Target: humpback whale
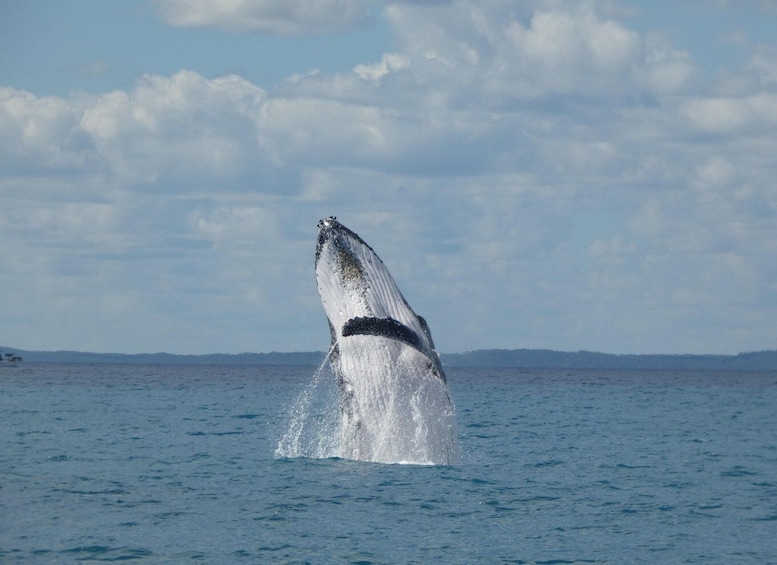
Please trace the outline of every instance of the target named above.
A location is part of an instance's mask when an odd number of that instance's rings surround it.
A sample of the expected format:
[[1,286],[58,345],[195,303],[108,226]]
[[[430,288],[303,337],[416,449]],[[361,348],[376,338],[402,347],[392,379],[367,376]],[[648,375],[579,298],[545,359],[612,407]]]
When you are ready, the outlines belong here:
[[315,265],[318,289],[329,324],[332,342],[329,360],[337,379],[341,402],[340,455],[345,458],[382,462],[406,462],[436,464],[454,463],[458,454],[455,433],[455,414],[443,368],[435,348],[427,321],[415,313],[404,298],[388,270],[373,249],[355,233],[331,216],[319,221]]

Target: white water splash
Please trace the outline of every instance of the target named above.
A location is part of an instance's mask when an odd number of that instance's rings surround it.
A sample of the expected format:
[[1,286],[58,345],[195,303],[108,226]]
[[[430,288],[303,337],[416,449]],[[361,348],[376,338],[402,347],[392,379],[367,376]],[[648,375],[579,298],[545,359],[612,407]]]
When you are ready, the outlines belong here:
[[311,380],[300,393],[289,410],[287,430],[279,441],[275,451],[275,458],[294,458],[298,457],[325,458],[339,456],[340,401],[335,379],[328,356],[315,372]]
[[351,355],[340,359],[341,368],[347,368],[346,374],[354,374],[352,363],[359,365],[359,380],[348,385],[351,396],[347,409],[342,409],[342,393],[336,385],[337,376],[327,359],[315,373],[311,381],[301,392],[290,410],[288,429],[281,439],[275,452],[276,457],[308,457],[317,458],[336,457],[384,463],[441,464],[456,463],[459,454],[456,440],[454,410],[445,382],[430,375],[425,364],[418,361],[419,351],[406,347],[397,348],[395,342],[365,337],[353,337]]

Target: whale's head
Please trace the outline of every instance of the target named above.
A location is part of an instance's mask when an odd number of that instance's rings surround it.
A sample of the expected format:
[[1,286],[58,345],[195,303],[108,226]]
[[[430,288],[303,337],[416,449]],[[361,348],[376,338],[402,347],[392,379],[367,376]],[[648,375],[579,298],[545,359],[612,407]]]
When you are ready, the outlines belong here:
[[330,326],[333,343],[353,336],[370,336],[383,338],[412,347],[427,356],[439,377],[445,379],[426,321],[410,308],[385,265],[371,247],[354,232],[343,225],[333,215],[318,222],[319,230],[316,249],[316,276],[319,292]]
[[318,224],[319,232],[316,251],[316,266],[317,276],[332,276],[338,279],[337,282],[344,287],[359,288],[364,282],[365,270],[363,264],[369,254],[374,257],[374,253],[360,237],[337,221],[333,215],[321,220]]
[[316,250],[316,276],[323,305],[330,323],[336,328],[341,328],[346,321],[354,317],[375,315],[373,302],[370,298],[370,283],[375,267],[383,269],[382,263],[372,249],[355,233],[340,223],[333,215],[318,222],[319,231]]

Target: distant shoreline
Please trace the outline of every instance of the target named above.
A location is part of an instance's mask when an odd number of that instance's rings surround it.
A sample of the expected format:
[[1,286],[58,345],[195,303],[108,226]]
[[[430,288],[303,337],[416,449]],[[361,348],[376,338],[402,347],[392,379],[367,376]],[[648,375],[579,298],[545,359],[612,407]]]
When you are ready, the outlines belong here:
[[[777,371],[777,350],[743,353],[735,355],[645,354],[612,354],[583,351],[573,352],[533,349],[490,349],[462,353],[440,354],[444,366],[452,368],[476,367],[485,368],[611,369],[716,370],[744,370]],[[324,360],[325,351],[223,354],[215,353],[198,355],[157,353],[125,354],[66,351],[28,351],[12,348],[0,348],[0,351],[11,351],[23,357],[23,364],[29,363],[178,364],[317,366]]]

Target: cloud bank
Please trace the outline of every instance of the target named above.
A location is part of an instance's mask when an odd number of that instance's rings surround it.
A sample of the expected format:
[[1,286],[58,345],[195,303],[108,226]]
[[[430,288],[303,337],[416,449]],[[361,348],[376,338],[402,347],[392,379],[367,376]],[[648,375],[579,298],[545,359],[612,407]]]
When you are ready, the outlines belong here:
[[[347,73],[294,75],[270,93],[236,75],[209,79],[190,69],[167,76],[143,76],[130,89],[46,98],[8,86],[0,88],[0,188],[4,201],[0,229],[4,315],[15,330],[1,337],[21,347],[114,351],[225,352],[324,349],[329,339],[312,272],[316,220],[332,213],[370,242],[390,268],[409,301],[429,321],[441,351],[528,347],[615,352],[734,352],[774,347],[777,313],[777,63],[771,46],[753,46],[745,66],[713,78],[661,34],[636,32],[609,3],[466,1],[388,3],[383,14],[395,33],[396,49]],[[171,24],[295,34],[350,25],[364,15],[356,2],[159,2],[158,10]]]

